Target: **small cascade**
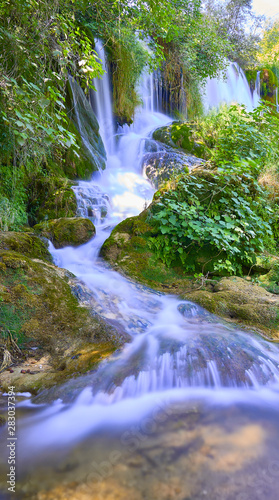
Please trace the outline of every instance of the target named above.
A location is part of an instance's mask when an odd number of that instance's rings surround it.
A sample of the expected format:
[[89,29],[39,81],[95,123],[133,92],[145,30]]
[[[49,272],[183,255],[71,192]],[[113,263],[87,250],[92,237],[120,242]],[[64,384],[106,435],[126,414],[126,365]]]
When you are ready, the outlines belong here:
[[207,78],[206,85],[204,92],[203,99],[205,111],[207,111],[213,108],[218,108],[223,103],[227,104],[236,103],[243,104],[249,112],[253,110],[255,106],[253,97],[245,75],[243,71],[237,63],[230,63],[227,69],[225,79],[219,78]]
[[276,109],[277,113],[279,113],[279,109],[278,94],[278,86],[276,89]]
[[154,99],[154,78],[153,73],[149,73],[147,69],[145,69],[138,84],[137,89],[138,92],[141,97],[142,103],[142,109],[146,112],[154,113],[154,111],[158,111],[157,104],[157,98]]
[[104,73],[101,77],[95,78],[94,77],[93,84],[97,91],[91,90],[90,95],[92,106],[96,114],[100,128],[100,132],[104,142],[106,150],[108,154],[113,154],[115,149],[115,130],[113,117],[112,104],[110,81],[109,77],[107,60],[104,48],[100,40],[96,40],[95,45],[95,49],[101,62]]
[[154,73],[153,75],[154,79],[154,90],[155,98],[154,96],[155,102],[155,107],[156,111],[162,112],[163,110],[162,97],[163,91],[162,86],[162,79],[160,69],[157,69]]
[[260,102],[261,97],[260,94],[260,89],[261,85],[260,80],[260,75],[261,71],[258,71],[257,74],[255,84],[255,88],[253,92],[253,103],[254,107],[257,107]]
[[73,186],[72,188],[75,194],[77,201],[77,216],[82,217],[88,218],[95,224],[101,223],[105,218],[107,216],[110,209],[110,204],[109,197],[96,185],[88,185],[88,183],[80,181],[79,186]]

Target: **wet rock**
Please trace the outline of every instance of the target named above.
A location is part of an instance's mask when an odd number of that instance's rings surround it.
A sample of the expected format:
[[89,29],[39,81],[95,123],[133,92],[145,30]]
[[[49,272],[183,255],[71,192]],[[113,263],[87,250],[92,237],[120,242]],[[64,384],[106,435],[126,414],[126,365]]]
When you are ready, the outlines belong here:
[[43,240],[31,233],[27,233],[8,231],[4,232],[4,231],[0,233],[0,249],[11,250],[33,258],[36,258],[52,262],[52,257],[48,250],[48,246],[47,242]]
[[[22,354],[17,353],[13,368],[0,374],[0,386],[5,390],[11,385],[15,385],[18,391],[35,393],[44,388],[49,387],[63,381],[74,374],[84,373],[94,368],[103,359],[108,356],[127,341],[128,336],[121,333],[120,329],[106,323],[96,312],[92,311],[92,304],[90,300],[90,291],[84,289],[84,294],[88,300],[80,303],[77,298],[72,292],[72,287],[78,287],[78,281],[64,269],[60,269],[50,263],[37,259],[32,259],[20,253],[0,249],[0,263],[5,264],[0,269],[1,295],[1,326],[4,332],[11,331],[14,339],[19,345]],[[35,356],[30,359],[31,354]]]
[[[74,78],[69,77],[69,81],[67,85],[66,102],[67,113],[69,118],[82,139],[79,141],[80,151],[85,169],[85,172],[82,172],[82,178],[79,172],[78,174],[79,178],[89,179],[94,171],[97,171],[105,168],[106,154],[103,142],[99,132],[99,125],[92,108],[83,91]],[[71,174],[71,169],[67,168],[67,175]],[[71,159],[66,156],[66,162],[70,163]],[[81,165],[79,170],[83,170],[83,166]]]
[[219,315],[233,321],[261,330],[270,338],[275,340],[279,340],[279,296],[268,292],[267,290],[242,278],[234,277],[223,278],[213,286],[212,290],[199,290],[186,294],[185,298],[194,301],[211,312]]
[[34,226],[34,231],[39,234],[51,240],[55,248],[62,248],[66,246],[77,246],[88,242],[95,234],[95,228],[93,223],[89,219],[85,219],[81,217],[75,217],[73,218],[65,218],[55,219],[43,222]]

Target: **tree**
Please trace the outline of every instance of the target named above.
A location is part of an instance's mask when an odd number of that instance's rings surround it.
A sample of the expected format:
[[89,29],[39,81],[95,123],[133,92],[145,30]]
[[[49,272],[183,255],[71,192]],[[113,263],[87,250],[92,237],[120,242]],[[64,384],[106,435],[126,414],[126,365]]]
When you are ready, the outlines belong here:
[[211,23],[215,20],[218,26],[217,31],[223,40],[227,39],[231,47],[228,55],[230,59],[237,62],[243,67],[252,67],[256,64],[258,47],[260,40],[260,31],[263,20],[263,16],[257,16],[252,9],[252,0],[226,0],[224,4],[217,0],[207,0],[205,4],[205,12]]
[[258,57],[261,64],[268,68],[272,69],[276,74],[279,78],[279,21],[274,21],[268,20],[265,25],[261,42],[260,41],[259,53]]

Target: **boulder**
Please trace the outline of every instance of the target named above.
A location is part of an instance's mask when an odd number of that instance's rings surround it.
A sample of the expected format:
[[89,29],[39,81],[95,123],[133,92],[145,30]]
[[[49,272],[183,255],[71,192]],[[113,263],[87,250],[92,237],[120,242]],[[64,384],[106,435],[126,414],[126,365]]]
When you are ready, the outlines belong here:
[[88,242],[95,234],[95,225],[88,219],[80,217],[73,217],[71,218],[64,218],[49,220],[38,224],[34,226],[34,231],[44,237],[48,238],[53,244],[55,248],[62,248],[66,246],[77,246]]

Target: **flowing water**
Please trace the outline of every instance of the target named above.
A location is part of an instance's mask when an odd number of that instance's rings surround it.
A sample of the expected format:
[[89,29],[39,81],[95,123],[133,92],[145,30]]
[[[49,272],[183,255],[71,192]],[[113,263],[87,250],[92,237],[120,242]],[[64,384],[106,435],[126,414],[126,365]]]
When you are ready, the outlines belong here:
[[260,80],[260,72],[258,72],[255,91],[252,93],[244,73],[237,63],[230,63],[226,72],[225,78],[207,78],[203,99],[205,111],[207,111],[211,108],[217,108],[223,103],[228,104],[235,103],[244,104],[249,112],[253,110],[259,102],[260,96],[259,90]]
[[[131,336],[131,342],[92,372],[50,390],[33,399],[24,399],[18,403],[18,484],[15,499],[125,500],[155,500],[159,499],[194,500],[227,500],[278,499],[279,468],[278,439],[279,350],[277,346],[256,336],[229,326],[193,303],[153,291],[120,275],[99,258],[99,249],[116,223],[125,218],[139,213],[152,198],[154,189],[141,174],[141,158],[152,130],[169,122],[169,118],[151,109],[155,100],[146,99],[143,107],[139,110],[133,127],[122,130],[114,140],[115,146],[109,150],[107,170],[89,182],[81,182],[74,188],[78,203],[79,214],[91,218],[97,226],[97,236],[82,247],[56,250],[50,245],[51,252],[57,265],[69,269],[92,290],[96,311],[105,318],[112,319]],[[6,456],[4,435],[2,441],[4,462]],[[102,98],[109,99],[109,85]],[[151,88],[144,83],[145,90]]]

